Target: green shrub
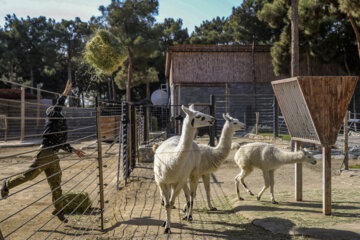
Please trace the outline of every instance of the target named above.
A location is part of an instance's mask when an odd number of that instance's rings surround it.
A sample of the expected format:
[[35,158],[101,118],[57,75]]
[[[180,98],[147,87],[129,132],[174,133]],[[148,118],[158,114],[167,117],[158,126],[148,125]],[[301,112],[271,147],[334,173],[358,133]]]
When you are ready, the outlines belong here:
[[90,209],[91,205],[91,202],[88,193],[82,193],[70,192],[63,195],[63,202],[64,206],[67,206],[64,209],[64,213],[68,214],[73,212],[74,210],[74,214],[83,214],[86,209]]

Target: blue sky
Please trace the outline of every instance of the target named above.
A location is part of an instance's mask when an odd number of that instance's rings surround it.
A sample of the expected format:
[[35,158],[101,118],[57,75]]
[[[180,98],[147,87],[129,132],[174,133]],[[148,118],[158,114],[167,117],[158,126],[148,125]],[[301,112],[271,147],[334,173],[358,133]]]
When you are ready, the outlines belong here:
[[[22,17],[26,18],[28,16],[33,17],[44,16],[54,18],[58,21],[62,19],[72,19],[78,16],[84,21],[87,21],[93,15],[99,15],[98,7],[101,5],[108,5],[111,0],[0,0],[0,26],[4,27],[4,19],[7,14],[16,14],[18,18]],[[210,20],[217,16],[229,16],[233,6],[239,6],[243,0],[159,0],[159,14],[157,17],[157,22],[162,22],[166,18],[171,17],[175,19],[182,18],[184,26],[188,28],[190,34],[193,30],[195,25],[199,26],[203,20]]]

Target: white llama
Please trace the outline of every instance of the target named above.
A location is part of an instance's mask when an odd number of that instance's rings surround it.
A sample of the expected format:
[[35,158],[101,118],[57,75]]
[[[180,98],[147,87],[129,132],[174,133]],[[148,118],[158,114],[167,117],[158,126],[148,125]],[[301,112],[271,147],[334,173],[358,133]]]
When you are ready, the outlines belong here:
[[239,181],[240,181],[245,190],[251,195],[254,195],[246,185],[243,179],[252,172],[254,168],[258,168],[262,170],[263,174],[264,182],[264,186],[260,192],[258,193],[257,200],[260,200],[263,193],[269,186],[270,188],[271,200],[274,205],[278,203],[274,198],[274,171],[280,167],[285,164],[291,164],[296,163],[307,162],[312,164],[316,164],[316,160],[313,158],[312,154],[304,150],[296,152],[287,152],[280,149],[268,143],[263,143],[258,142],[254,143],[251,143],[241,146],[234,156],[234,159],[237,165],[241,168],[241,172],[234,178],[236,190],[239,200],[244,200],[240,196],[239,185]]
[[174,204],[176,198],[189,177],[194,165],[199,161],[195,160],[200,158],[200,152],[198,146],[192,142],[196,132],[196,128],[201,127],[209,126],[213,125],[215,121],[214,117],[182,106],[182,110],[187,114],[183,121],[181,138],[174,137],[170,138],[164,142],[156,149],[154,157],[154,170],[155,180],[160,189],[160,193],[165,202],[166,214],[166,218],[163,225],[165,228],[164,233],[171,233],[170,226],[171,218],[171,210]]
[[[222,130],[222,133],[218,144],[215,148],[204,144],[198,144],[201,154],[200,163],[196,165],[196,169],[193,169],[190,180],[190,182],[196,182],[197,184],[199,178],[202,177],[206,193],[207,200],[208,206],[210,210],[218,210],[212,206],[210,198],[210,177],[211,173],[217,170],[220,166],[226,159],[232,147],[232,138],[235,131],[244,130],[246,125],[237,119],[233,118],[228,114],[223,114],[223,118],[226,120]],[[184,212],[191,204],[191,200],[189,203],[188,187],[184,186],[184,190],[185,196],[188,202],[184,207]],[[191,212],[189,214],[190,219],[191,221]]]

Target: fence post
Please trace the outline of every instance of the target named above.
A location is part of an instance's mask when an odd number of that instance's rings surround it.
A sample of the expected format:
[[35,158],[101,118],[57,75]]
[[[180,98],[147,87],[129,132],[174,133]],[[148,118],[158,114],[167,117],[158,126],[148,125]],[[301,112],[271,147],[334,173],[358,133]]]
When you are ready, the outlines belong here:
[[[302,175],[303,177],[302,170],[303,170],[302,163],[295,163],[295,200],[298,201],[302,201],[303,197],[302,196],[303,188],[303,184]],[[301,145],[299,141],[293,141],[294,145],[294,152],[296,152],[300,150],[300,147]]]
[[40,125],[40,108],[41,92],[40,90],[41,84],[37,84],[37,113],[36,126],[39,127]]
[[103,168],[102,155],[101,126],[101,122],[100,117],[101,109],[98,105],[98,99],[96,99],[96,118],[97,136],[97,140],[98,160],[98,164],[99,176],[98,174],[99,180],[100,200],[101,220],[101,229],[103,232],[104,228],[104,220],[103,216],[104,210],[104,193],[103,174]]
[[247,114],[246,116],[246,111],[244,111],[244,122],[247,127],[247,116],[246,118]]
[[273,131],[274,137],[278,137],[279,133],[279,127],[278,118],[279,112],[277,100],[275,95],[273,98]]
[[255,134],[258,135],[259,133],[259,112],[254,113],[256,114],[256,121],[255,130]]
[[[210,146],[215,146],[215,142],[216,128],[216,121],[215,124],[212,126],[210,126]],[[212,95],[210,97],[210,115],[214,117],[216,117],[215,110],[215,97],[216,96]]]
[[[355,121],[357,119],[356,102],[356,89],[355,92],[353,96],[353,117]],[[355,122],[354,125],[354,129],[356,133],[357,131],[357,123]]]
[[2,233],[0,228],[0,240],[4,240],[3,234]]
[[129,109],[127,103],[123,103],[123,105],[122,110],[123,108],[122,115],[122,126],[123,124],[122,131],[122,149],[123,167],[122,172],[123,174],[123,178],[126,185],[127,183],[127,179],[129,175],[129,129],[128,125],[129,121],[128,114]]
[[329,146],[322,146],[322,150],[323,176],[323,213],[326,215],[331,215],[331,147]]
[[226,113],[230,113],[230,104],[229,97],[230,93],[229,84],[227,83],[225,84],[226,90]]
[[345,170],[349,170],[349,163],[348,165],[349,160],[348,143],[348,131],[349,133],[348,125],[349,117],[351,113],[350,111],[347,111],[345,115],[344,122],[344,162],[344,166]]
[[24,141],[25,135],[25,88],[23,87],[21,87],[21,134],[20,141]]
[[132,172],[135,167],[135,158],[136,160],[135,152],[136,154],[135,143],[136,139],[135,134],[136,136],[135,129],[135,119],[134,110],[135,108],[133,104],[129,104],[129,124],[130,128],[129,133],[129,145],[130,151],[129,149],[130,161],[130,169]]
[[150,127],[150,108],[151,107],[147,106],[145,108],[146,113],[145,111],[145,126],[144,130],[145,128],[144,138],[144,142],[148,143],[149,139]]

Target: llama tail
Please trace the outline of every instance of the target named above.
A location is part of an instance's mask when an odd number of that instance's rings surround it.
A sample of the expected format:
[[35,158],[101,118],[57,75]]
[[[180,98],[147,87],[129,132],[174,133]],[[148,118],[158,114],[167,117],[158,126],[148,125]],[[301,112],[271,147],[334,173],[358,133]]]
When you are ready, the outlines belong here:
[[155,143],[152,147],[153,152],[155,153],[157,149],[160,145],[159,143]]

